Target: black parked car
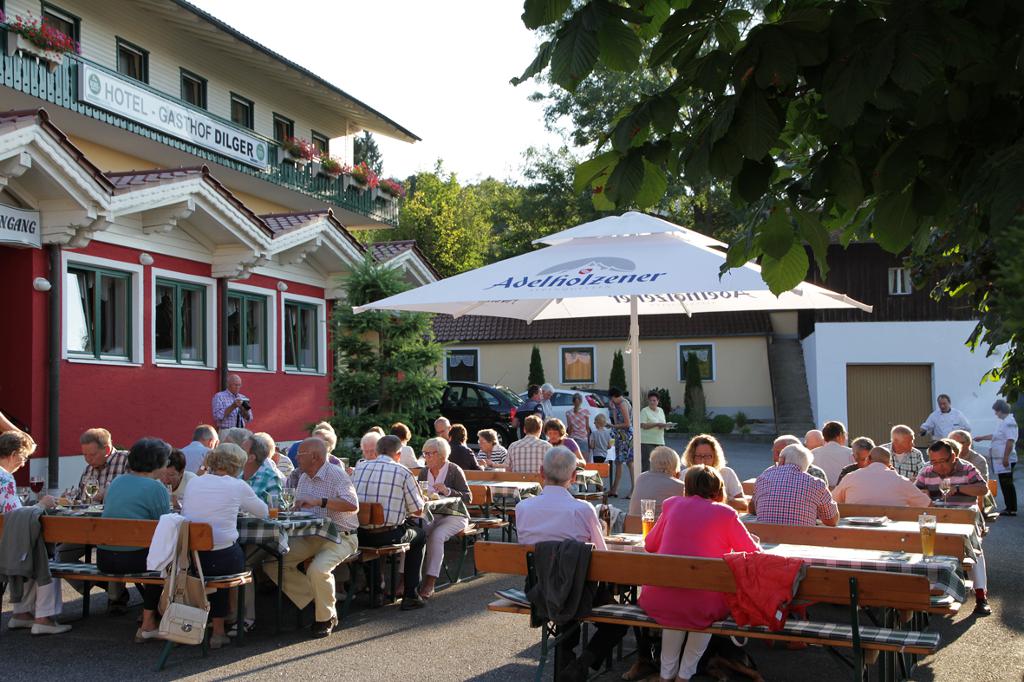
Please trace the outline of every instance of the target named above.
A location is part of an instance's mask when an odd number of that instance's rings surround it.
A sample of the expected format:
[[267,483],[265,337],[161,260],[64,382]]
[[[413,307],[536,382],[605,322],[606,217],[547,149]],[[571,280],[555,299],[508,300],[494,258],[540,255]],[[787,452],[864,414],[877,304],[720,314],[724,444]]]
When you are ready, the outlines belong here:
[[439,412],[452,423],[461,423],[467,428],[470,443],[475,443],[478,430],[492,428],[499,434],[502,444],[506,446],[516,439],[516,429],[514,419],[516,411],[524,401],[507,387],[467,381],[449,381],[445,387]]

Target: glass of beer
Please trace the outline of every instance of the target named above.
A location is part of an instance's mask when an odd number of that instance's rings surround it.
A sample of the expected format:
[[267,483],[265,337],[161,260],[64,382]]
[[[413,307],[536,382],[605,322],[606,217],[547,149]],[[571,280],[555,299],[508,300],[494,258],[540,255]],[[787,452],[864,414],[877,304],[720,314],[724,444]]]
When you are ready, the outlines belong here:
[[937,516],[926,514],[919,515],[919,526],[921,538],[922,553],[926,558],[934,556],[935,541],[937,524]]
[[655,518],[656,500],[650,499],[642,499],[641,502],[642,524],[642,533],[645,538],[655,524]]
[[275,494],[269,494],[268,497],[269,519],[278,519],[280,508],[280,502],[279,495]]

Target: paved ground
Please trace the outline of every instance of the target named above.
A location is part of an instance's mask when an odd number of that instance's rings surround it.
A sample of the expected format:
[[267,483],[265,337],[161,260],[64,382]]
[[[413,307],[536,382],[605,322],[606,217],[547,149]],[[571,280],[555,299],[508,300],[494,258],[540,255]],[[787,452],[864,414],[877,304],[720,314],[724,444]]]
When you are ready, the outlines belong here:
[[[0,633],[0,662],[4,680],[56,679],[81,680],[109,680],[137,678],[215,680],[288,678],[302,680],[334,679],[347,680],[473,680],[503,682],[532,679],[538,655],[537,635],[522,618],[485,612],[494,590],[518,582],[495,576],[484,576],[438,593],[425,610],[404,613],[393,607],[371,610],[360,601],[340,631],[327,640],[310,641],[294,629],[275,636],[265,622],[245,647],[227,647],[202,658],[196,649],[179,648],[172,657],[168,669],[159,675],[150,673],[161,651],[159,644],[133,645],[134,616],[108,617],[102,614],[103,597],[97,592],[93,603],[98,614],[83,622],[78,620],[72,633],[54,638],[32,638],[22,631]],[[994,615],[981,620],[970,615],[971,602],[957,618],[936,625],[943,638],[943,650],[920,666],[912,679],[965,682],[1020,682],[1024,677],[1024,614],[1019,567],[1024,564],[1024,519],[1000,519],[986,539]],[[795,652],[772,650],[757,642],[748,647],[768,681],[811,681],[849,679],[847,670],[821,648]],[[729,459],[742,479],[761,471],[771,457],[766,445],[734,444],[726,446]],[[68,593],[65,614],[70,621],[80,616],[80,602]],[[603,682],[617,680],[629,662],[598,678]],[[10,614],[9,605],[5,604],[4,621]]]

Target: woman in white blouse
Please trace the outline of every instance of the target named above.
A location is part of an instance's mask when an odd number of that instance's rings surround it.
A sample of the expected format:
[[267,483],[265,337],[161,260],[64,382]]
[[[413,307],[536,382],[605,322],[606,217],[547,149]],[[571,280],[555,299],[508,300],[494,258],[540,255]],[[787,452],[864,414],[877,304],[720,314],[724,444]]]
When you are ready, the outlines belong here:
[[725,503],[740,511],[747,511],[747,504],[740,480],[732,469],[728,467],[724,451],[720,443],[714,436],[707,434],[700,434],[690,439],[684,454],[684,463],[687,468],[699,464],[710,466],[717,470],[725,483]]
[[[223,443],[206,455],[205,463],[208,473],[191,481],[186,489],[182,504],[182,513],[190,522],[211,524],[213,537],[213,550],[198,552],[204,575],[231,575],[245,570],[245,556],[238,542],[237,517],[240,510],[265,519],[268,515],[268,505],[257,498],[252,488],[238,477],[246,460],[246,453],[236,445]],[[229,641],[225,631],[225,620],[228,610],[228,591],[219,590],[210,596],[211,615],[213,631],[210,641],[211,648],[219,648]]]
[[1014,470],[1017,462],[1016,443],[1018,439],[1018,426],[1009,403],[1000,399],[995,401],[992,408],[998,421],[995,431],[991,434],[974,437],[975,442],[986,440],[991,441],[989,459],[991,472],[997,475],[1004,500],[1005,507],[999,514],[1006,516],[1017,516],[1017,495],[1013,479]]

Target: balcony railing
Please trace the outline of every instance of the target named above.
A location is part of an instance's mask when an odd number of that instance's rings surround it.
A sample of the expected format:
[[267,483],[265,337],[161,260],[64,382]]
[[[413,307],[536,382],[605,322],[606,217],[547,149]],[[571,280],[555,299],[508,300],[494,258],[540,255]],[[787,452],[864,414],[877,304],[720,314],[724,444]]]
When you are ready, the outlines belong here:
[[224,126],[233,128],[249,136],[262,137],[248,130],[135,80],[128,79],[102,66],[78,56],[65,54],[62,63],[51,71],[46,63],[31,56],[9,55],[5,52],[0,60],[0,79],[3,85],[53,104],[140,135],[212,162],[315,198],[338,207],[364,215],[373,220],[394,226],[398,223],[398,201],[384,201],[372,192],[345,185],[341,177],[334,178],[318,173],[314,163],[301,168],[279,157],[281,153],[276,144],[268,140],[269,155],[268,166],[262,169],[245,164],[206,148],[178,138],[134,120],[115,114],[79,100],[77,94],[79,65],[85,63],[134,87],[146,90],[179,106],[194,110]]

